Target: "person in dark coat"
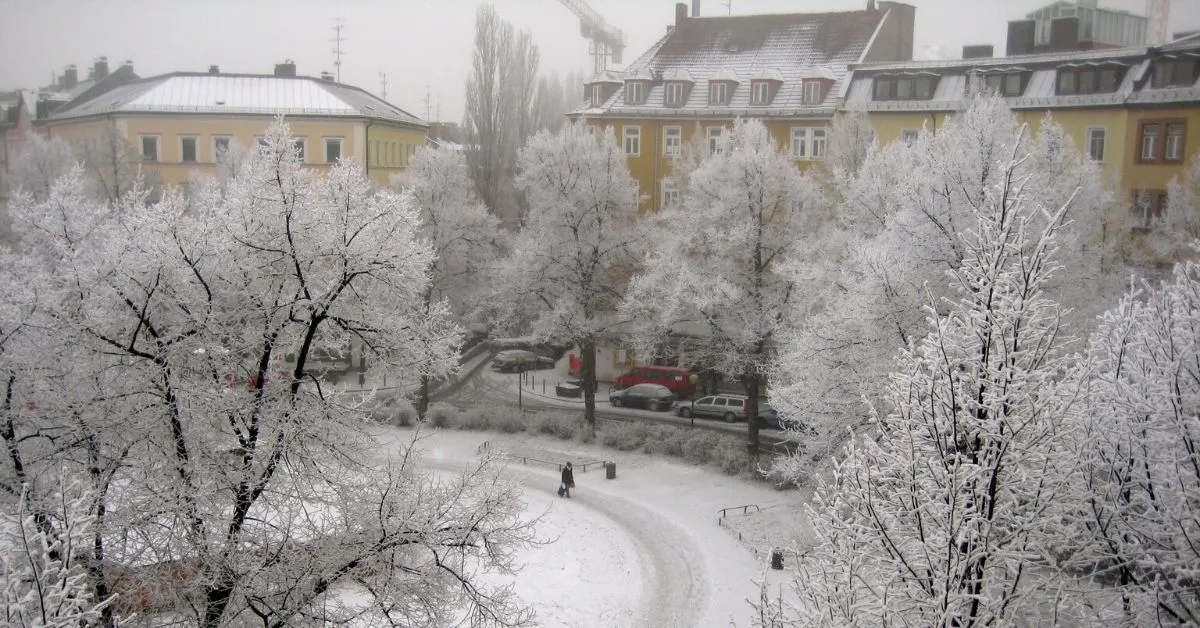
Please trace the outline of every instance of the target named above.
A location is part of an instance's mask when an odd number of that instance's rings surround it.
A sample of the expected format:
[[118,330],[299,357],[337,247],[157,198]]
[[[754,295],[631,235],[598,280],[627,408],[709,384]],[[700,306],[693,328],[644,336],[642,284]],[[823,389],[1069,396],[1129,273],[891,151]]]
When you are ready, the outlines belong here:
[[562,469],[561,482],[558,494],[561,497],[566,496],[564,497],[571,498],[570,489],[574,487],[573,471],[571,462],[568,461]]

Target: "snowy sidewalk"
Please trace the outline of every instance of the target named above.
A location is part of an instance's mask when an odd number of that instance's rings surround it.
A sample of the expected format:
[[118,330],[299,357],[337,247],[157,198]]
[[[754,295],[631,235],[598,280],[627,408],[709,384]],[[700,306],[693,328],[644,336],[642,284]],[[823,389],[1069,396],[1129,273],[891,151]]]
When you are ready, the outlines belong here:
[[[770,545],[783,537],[780,521],[792,520],[799,508],[796,494],[639,454],[616,453],[599,447],[519,435],[504,435],[441,430],[421,443],[433,468],[448,469],[474,459],[482,444],[531,459],[576,462],[577,488],[571,501],[554,496],[559,470],[548,464],[510,462],[509,473],[524,485],[528,517],[546,514],[537,529],[542,537],[556,539],[552,544],[527,550],[521,560],[527,565],[512,581],[522,599],[536,608],[542,626],[706,626],[749,625],[753,610],[748,601],[759,599],[754,580],[763,577]],[[718,524],[719,509],[754,504],[777,517],[758,515],[763,540],[758,548],[750,538],[739,541],[736,533]],[[617,479],[606,481],[603,466],[581,472],[578,462],[617,459]],[[411,429],[379,428],[380,440],[387,445],[407,443]],[[752,520],[732,514],[726,522]]]

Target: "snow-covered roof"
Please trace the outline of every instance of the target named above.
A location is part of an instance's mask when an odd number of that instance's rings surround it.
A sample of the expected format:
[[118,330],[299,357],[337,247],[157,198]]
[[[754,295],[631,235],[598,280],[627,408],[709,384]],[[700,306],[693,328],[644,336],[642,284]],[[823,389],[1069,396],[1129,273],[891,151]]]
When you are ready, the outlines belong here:
[[783,74],[778,69],[772,68],[758,68],[749,73],[749,78],[752,80],[762,80],[783,81]]
[[85,101],[73,104],[67,109],[51,116],[51,121],[117,113],[176,113],[254,115],[280,115],[365,117],[425,126],[419,118],[358,88],[327,80],[308,77],[285,77],[266,75],[175,73],[140,80],[117,88]]
[[[627,72],[649,71],[659,79],[652,86],[644,103],[629,105],[616,93],[600,106],[586,105],[574,113],[582,115],[738,115],[739,111],[752,111],[755,116],[831,114],[837,99],[838,88],[829,89],[825,102],[815,105],[805,103],[803,89],[804,78],[828,78],[838,83],[845,79],[848,65],[859,61],[886,20],[895,19],[894,10],[881,3],[879,10],[712,17],[688,17],[672,28],[642,56],[629,65]],[[709,105],[707,90],[691,89],[681,107],[665,107],[665,82],[682,80],[701,84],[713,80],[735,80],[743,83],[732,91],[727,105]],[[765,72],[781,83],[770,105],[750,105],[751,91],[745,79]],[[816,68],[826,68],[815,77]]]
[[585,81],[585,84],[604,83],[623,83],[623,78],[617,72],[610,70],[606,70],[604,71],[595,73]]
[[637,80],[652,81],[654,78],[649,69],[644,67],[623,73],[626,81]]

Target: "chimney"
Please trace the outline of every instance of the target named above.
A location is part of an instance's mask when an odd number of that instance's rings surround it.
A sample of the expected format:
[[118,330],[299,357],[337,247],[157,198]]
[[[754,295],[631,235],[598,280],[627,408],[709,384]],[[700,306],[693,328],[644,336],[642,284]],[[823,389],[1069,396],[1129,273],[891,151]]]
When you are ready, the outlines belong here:
[[78,84],[78,74],[76,66],[74,64],[66,66],[63,77],[61,77],[60,84],[63,89],[70,89],[74,87]]
[[94,61],[93,72],[93,76],[94,80],[99,81],[108,76],[109,70],[107,57],[101,56]]
[[676,3],[675,20],[675,25],[677,28],[682,27],[688,18],[688,5],[682,2]]
[[333,82],[336,76],[331,72],[326,71],[322,71],[320,75],[321,80]]
[[994,49],[992,45],[989,44],[985,45],[964,45],[962,48],[962,59],[973,59],[990,58],[994,56]]
[[219,65],[210,65],[207,72],[211,75],[216,75],[220,74]]
[[692,0],[691,17],[700,17],[700,0]]
[[132,71],[133,65],[134,65],[132,60],[131,59],[127,59],[122,62],[121,68],[129,67]]
[[873,12],[877,10],[876,0],[868,0],[866,10],[869,12]]
[[279,77],[296,77],[296,65],[291,59],[287,59],[282,63],[275,65],[274,76]]

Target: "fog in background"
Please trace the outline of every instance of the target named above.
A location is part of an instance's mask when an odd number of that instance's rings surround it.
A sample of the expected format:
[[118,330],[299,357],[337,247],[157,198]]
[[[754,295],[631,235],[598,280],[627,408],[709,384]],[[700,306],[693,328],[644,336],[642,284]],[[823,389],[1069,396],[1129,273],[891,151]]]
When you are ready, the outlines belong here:
[[[459,121],[463,117],[465,81],[471,68],[475,0],[0,0],[0,90],[43,87],[68,64],[77,64],[82,80],[95,57],[105,55],[113,68],[129,58],[142,78],[173,71],[205,71],[215,63],[223,72],[270,73],[277,62],[294,59],[301,75],[317,76],[322,71],[334,71],[334,19],[342,18],[342,81],[381,95],[380,73],[386,73],[388,100],[425,119]],[[1051,0],[908,0],[917,7],[915,57],[958,58],[964,44],[992,44],[1002,54],[1007,22],[1048,4]],[[587,40],[580,37],[578,18],[558,0],[493,0],[499,15],[519,28],[530,31],[540,49],[542,73],[592,72]],[[589,0],[590,7],[628,36],[625,65],[633,61],[666,32],[674,17],[674,0]],[[701,0],[701,15],[839,11],[863,9],[867,0],[732,0],[729,10],[721,0]],[[1172,32],[1200,28],[1200,0],[1172,1]],[[1145,14],[1144,0],[1100,0],[1099,6]]]

